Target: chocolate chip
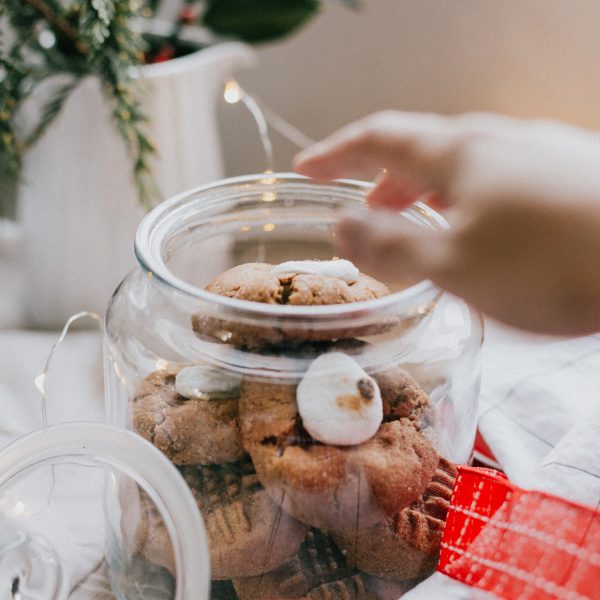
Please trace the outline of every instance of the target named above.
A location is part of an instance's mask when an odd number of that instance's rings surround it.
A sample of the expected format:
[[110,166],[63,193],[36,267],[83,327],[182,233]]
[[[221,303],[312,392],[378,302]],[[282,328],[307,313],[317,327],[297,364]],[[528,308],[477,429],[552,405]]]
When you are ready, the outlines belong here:
[[303,426],[300,418],[297,418],[291,430],[286,434],[281,435],[280,437],[274,436],[268,436],[262,439],[261,443],[265,445],[272,445],[276,446],[276,455],[279,457],[283,455],[287,446],[298,446],[304,448],[315,445],[321,445],[321,443],[310,435]]
[[361,396],[365,401],[369,402],[373,400],[375,396],[375,390],[373,381],[370,379],[366,379],[362,378],[357,383],[357,387],[359,392]]

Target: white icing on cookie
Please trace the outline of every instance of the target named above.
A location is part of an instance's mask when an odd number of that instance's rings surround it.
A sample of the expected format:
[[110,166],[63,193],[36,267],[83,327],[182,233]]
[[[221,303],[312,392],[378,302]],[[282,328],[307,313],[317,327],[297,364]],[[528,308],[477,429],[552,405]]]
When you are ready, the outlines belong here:
[[241,381],[241,376],[236,374],[212,367],[204,365],[183,368],[176,374],[175,388],[178,394],[190,399],[216,399],[235,398],[239,396]]
[[298,261],[288,261],[274,267],[271,272],[272,274],[280,277],[284,277],[304,273],[321,275],[338,278],[348,283],[352,283],[357,281],[359,277],[359,271],[350,260],[342,259],[337,259],[329,261],[308,260]]
[[376,433],[383,419],[383,411],[381,395],[377,383],[350,357],[343,353],[335,352],[322,355],[313,361],[298,386],[296,393],[298,408],[304,427],[312,437],[326,444],[343,445],[352,445],[359,444],[369,439]]

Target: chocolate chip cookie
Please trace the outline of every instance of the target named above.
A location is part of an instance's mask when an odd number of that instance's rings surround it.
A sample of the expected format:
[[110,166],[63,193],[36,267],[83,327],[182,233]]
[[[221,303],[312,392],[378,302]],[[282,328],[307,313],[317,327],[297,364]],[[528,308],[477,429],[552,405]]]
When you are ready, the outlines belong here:
[[[303,426],[296,403],[296,385],[291,383],[268,383],[243,380],[240,398],[240,426],[243,444],[251,456],[259,478],[271,497],[295,518],[314,527],[335,530],[352,530],[366,528],[395,514],[418,499],[430,481],[438,465],[438,454],[431,444],[419,431],[407,407],[413,402],[416,408],[426,400],[418,393],[412,400],[402,399],[401,388],[396,394],[386,389],[387,417],[371,439],[355,446],[340,446],[324,444],[311,437]],[[407,412],[410,416],[398,417]]]
[[[337,277],[310,273],[303,273],[278,275],[273,273],[274,266],[266,263],[246,263],[232,268],[211,281],[206,287],[207,291],[226,297],[272,305],[315,306],[353,303],[380,298],[391,293],[384,284],[364,274],[359,274],[356,281],[349,283]],[[199,313],[192,316],[192,326],[195,333],[205,339],[215,340],[254,349],[269,344],[276,344],[290,340],[327,340],[354,337],[360,335],[370,335],[386,331],[398,323],[394,318],[381,319],[374,323],[351,327],[306,329],[285,325],[260,325],[230,321],[226,318],[207,313]]]

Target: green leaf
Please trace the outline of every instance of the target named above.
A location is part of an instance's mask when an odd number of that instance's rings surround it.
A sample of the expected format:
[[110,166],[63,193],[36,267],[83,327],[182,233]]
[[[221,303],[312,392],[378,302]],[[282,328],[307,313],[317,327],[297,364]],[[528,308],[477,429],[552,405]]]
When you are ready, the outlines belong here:
[[277,39],[289,33],[302,25],[318,11],[320,3],[316,0],[208,0],[207,9],[202,18],[203,24],[217,33],[238,38],[250,42],[262,42]]

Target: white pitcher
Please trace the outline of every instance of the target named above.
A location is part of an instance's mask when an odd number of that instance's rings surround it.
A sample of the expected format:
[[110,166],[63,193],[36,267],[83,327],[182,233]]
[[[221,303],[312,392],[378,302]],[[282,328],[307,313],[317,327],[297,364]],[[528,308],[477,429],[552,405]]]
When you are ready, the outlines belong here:
[[[97,79],[89,76],[73,91],[56,120],[35,146],[26,153],[18,196],[18,222],[16,228],[0,222],[0,326],[20,326],[42,328],[60,328],[69,316],[81,310],[91,310],[103,314],[114,288],[134,264],[133,241],[137,225],[144,212],[138,201],[132,177],[132,160],[111,119],[110,110]],[[225,81],[236,68],[251,64],[256,56],[247,45],[228,41],[176,59],[142,67],[140,76],[144,86],[144,108],[150,119],[147,130],[159,153],[152,168],[162,199],[223,175],[223,163],[216,117],[217,103],[222,96]],[[36,108],[31,106],[29,114],[32,119]]]

